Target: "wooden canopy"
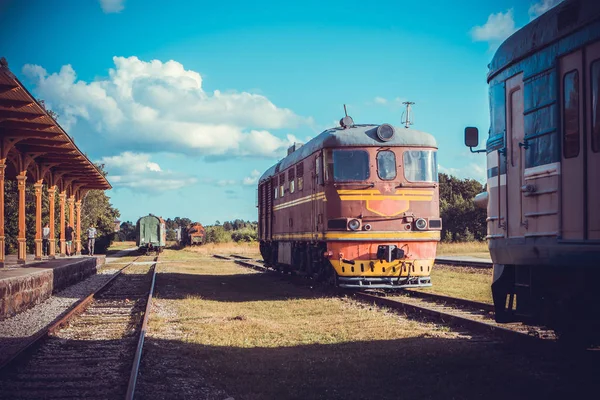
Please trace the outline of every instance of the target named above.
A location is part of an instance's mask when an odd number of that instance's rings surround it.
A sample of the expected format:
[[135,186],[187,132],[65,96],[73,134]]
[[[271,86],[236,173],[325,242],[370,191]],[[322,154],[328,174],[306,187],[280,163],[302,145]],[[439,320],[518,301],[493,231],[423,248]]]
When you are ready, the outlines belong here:
[[83,190],[98,189],[102,190],[111,189],[111,185],[100,170],[91,162],[62,128],[35,99],[9,69],[6,61],[3,57],[0,61],[0,138],[1,148],[0,161],[6,164],[6,178],[11,179],[24,172],[34,175],[35,182],[42,179],[52,185],[67,182],[69,186]]

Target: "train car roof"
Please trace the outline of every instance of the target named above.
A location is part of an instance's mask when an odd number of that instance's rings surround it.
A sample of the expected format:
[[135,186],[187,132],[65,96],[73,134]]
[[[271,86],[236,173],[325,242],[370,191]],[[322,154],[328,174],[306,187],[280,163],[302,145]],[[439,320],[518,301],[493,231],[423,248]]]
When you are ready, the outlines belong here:
[[[279,172],[307,157],[320,149],[327,148],[352,147],[371,147],[394,146],[419,147],[430,147],[437,148],[437,144],[435,139],[431,134],[409,128],[399,127],[394,127],[395,133],[393,137],[389,140],[384,142],[378,138],[376,133],[379,125],[369,124],[363,125],[355,125],[346,129],[339,127],[326,130],[311,140],[270,168],[261,176],[259,183]],[[278,166],[280,168],[275,172]]]
[[521,28],[503,42],[496,52],[489,66],[488,82],[497,74],[509,66],[523,59],[549,45],[573,33],[589,23],[600,19],[600,0],[566,0]]

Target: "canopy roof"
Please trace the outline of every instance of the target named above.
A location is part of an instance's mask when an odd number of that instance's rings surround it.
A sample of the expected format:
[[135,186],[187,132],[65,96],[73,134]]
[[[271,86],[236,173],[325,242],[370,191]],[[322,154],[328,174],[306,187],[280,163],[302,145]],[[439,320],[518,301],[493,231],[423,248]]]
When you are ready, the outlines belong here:
[[[10,158],[10,154],[17,154],[26,155],[34,159],[37,165],[49,167],[56,176],[66,179],[84,189],[97,189],[104,190],[112,188],[110,184],[103,174],[86,156],[62,128],[46,111],[27,90],[9,69],[6,61],[3,57],[0,61],[0,142],[2,146],[1,158]],[[7,168],[7,178],[11,176]],[[8,146],[11,150],[7,151]]]

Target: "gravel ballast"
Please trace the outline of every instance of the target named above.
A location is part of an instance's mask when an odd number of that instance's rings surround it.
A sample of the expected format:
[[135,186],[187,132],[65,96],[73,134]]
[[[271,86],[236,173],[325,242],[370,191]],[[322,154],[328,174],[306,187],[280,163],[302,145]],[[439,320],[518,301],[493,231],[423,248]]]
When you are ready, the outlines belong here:
[[27,340],[46,327],[60,315],[78,301],[86,297],[110,279],[120,269],[116,268],[105,268],[99,270],[96,274],[53,295],[45,301],[21,313],[0,322],[0,356],[0,363],[4,362],[6,359],[19,350],[27,341]]

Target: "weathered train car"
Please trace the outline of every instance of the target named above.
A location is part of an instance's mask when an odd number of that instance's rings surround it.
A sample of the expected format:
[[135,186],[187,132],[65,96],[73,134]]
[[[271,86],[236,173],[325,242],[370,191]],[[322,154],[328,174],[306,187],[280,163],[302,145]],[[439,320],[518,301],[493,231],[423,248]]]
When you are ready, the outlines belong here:
[[136,224],[136,244],[140,250],[146,253],[151,252],[161,253],[166,244],[166,228],[165,221],[160,217],[150,214],[147,216],[141,217]]
[[187,236],[186,245],[202,245],[204,241],[205,234],[205,230],[200,223],[196,223],[191,225],[187,228]]
[[394,127],[388,124],[376,125],[355,125],[347,123],[341,127],[326,130],[301,147],[295,146],[289,149],[288,156],[267,170],[259,180],[258,193],[260,251],[266,263],[273,266],[330,280],[341,287],[355,288],[362,287],[395,288],[431,286],[430,276],[440,235],[439,198],[435,139],[429,134],[411,129]]
[[[600,1],[567,0],[522,28],[505,41],[497,51],[490,65],[489,73],[491,125],[486,147],[488,172],[487,194],[478,197],[487,207],[487,226],[490,252],[494,265],[494,282],[492,286],[497,321],[531,320],[547,324],[564,334],[587,335],[600,327],[600,296],[596,288],[600,278],[600,209],[597,202],[600,197],[600,180],[597,175],[600,166]],[[464,135],[467,146],[476,147],[478,143],[477,129],[467,128]]]

